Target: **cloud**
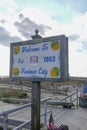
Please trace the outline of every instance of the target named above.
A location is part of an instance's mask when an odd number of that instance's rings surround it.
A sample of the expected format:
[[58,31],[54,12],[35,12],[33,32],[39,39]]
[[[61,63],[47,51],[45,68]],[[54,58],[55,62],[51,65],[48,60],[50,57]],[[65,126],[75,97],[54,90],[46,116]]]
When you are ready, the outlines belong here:
[[5,23],[5,19],[1,19],[0,22],[1,24]]
[[9,70],[10,66],[9,68],[10,58],[10,48],[6,46],[4,46],[0,44],[0,62],[1,60],[0,65],[0,75],[8,76],[7,75],[9,76],[9,72],[11,72]]
[[82,50],[83,50],[87,51],[87,39],[86,39],[81,42],[82,44]]
[[42,35],[46,35],[45,34],[46,29],[50,30],[51,28],[51,27],[43,25],[44,24],[37,24],[33,21],[31,20],[27,17],[24,18],[23,14],[19,14],[19,19],[21,19],[21,21],[17,22],[18,21],[14,22],[14,24],[17,28],[18,30],[22,35],[23,36],[27,39],[29,39],[30,38],[32,34],[34,34],[35,29],[41,30],[40,31],[41,36]]
[[19,19],[22,20],[23,20],[24,17],[22,13],[19,14]]
[[9,32],[3,27],[0,26],[0,44],[2,44],[6,46],[9,46],[11,42],[14,42],[21,41],[21,38],[16,36],[11,36]]
[[73,35],[69,35],[69,39],[70,41],[74,41],[78,39],[79,39],[80,36],[77,34],[71,34]]

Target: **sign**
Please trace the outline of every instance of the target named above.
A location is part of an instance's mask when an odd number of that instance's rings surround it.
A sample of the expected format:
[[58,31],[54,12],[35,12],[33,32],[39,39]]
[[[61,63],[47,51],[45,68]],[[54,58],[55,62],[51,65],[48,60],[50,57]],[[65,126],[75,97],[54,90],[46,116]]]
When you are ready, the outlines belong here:
[[11,66],[10,77],[14,79],[24,78],[34,80],[54,80],[52,79],[57,80],[61,78],[61,53],[63,57],[63,55],[61,51],[62,45],[61,41],[60,37],[55,37],[51,38],[46,38],[35,40],[25,41],[17,43],[12,43],[11,46]]

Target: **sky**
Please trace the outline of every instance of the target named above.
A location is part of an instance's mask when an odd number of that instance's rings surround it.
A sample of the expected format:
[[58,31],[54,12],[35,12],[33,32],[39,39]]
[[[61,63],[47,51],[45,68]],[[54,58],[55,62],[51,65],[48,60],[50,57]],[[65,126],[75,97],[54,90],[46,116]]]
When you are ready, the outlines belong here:
[[9,76],[10,66],[10,44],[13,42],[23,41],[27,40],[31,40],[31,36],[35,34],[35,29],[39,29],[39,34],[43,37],[47,37],[52,36],[65,34],[68,39],[68,43],[69,49],[68,47],[69,55],[69,72],[70,76],[86,77],[87,75],[87,47],[87,0],[0,0],[0,75],[7,76]]

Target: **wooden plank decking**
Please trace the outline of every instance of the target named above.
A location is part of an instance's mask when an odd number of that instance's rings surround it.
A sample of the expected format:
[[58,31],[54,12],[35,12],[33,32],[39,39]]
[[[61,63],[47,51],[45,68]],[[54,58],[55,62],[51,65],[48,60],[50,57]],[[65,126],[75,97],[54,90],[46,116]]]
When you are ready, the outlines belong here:
[[77,110],[76,108],[71,109],[67,109],[63,108],[65,109],[62,108],[59,110],[58,111],[56,107],[56,110],[51,110],[53,111],[53,115],[55,122],[55,123],[57,127],[61,125],[62,124],[68,125],[69,126],[69,130],[86,130],[87,128],[87,109],[85,108],[80,108],[80,106]]

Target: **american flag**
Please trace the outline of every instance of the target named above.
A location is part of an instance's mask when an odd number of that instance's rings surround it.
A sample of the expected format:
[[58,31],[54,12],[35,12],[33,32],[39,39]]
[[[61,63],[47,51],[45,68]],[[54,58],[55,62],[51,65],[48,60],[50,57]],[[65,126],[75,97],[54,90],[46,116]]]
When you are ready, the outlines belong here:
[[49,123],[47,125],[47,130],[57,130],[57,128],[54,123],[54,118],[53,120],[52,112],[51,112],[49,120]]

